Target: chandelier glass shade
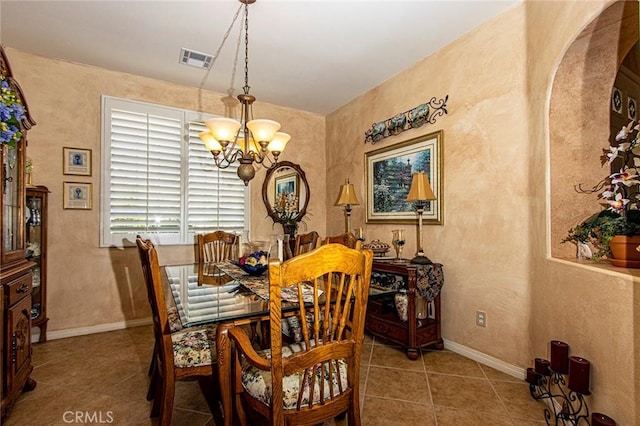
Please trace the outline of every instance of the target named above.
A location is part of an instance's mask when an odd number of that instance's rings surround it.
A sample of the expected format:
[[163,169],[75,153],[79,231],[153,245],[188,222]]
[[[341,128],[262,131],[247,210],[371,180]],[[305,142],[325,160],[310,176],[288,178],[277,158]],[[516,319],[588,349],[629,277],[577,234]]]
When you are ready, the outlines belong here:
[[226,117],[216,117],[205,120],[205,124],[208,130],[199,133],[199,137],[213,156],[214,164],[220,168],[225,168],[238,161],[240,164],[237,173],[246,186],[255,175],[255,171],[261,165],[268,169],[273,168],[276,164],[280,155],[284,150],[291,137],[287,133],[279,132],[281,125],[277,121],[265,119],[253,119],[252,105],[257,98],[249,94],[248,73],[248,5],[255,2],[255,0],[239,0],[244,8],[245,62],[245,83],[243,89],[243,93],[237,96],[241,106],[240,120]]

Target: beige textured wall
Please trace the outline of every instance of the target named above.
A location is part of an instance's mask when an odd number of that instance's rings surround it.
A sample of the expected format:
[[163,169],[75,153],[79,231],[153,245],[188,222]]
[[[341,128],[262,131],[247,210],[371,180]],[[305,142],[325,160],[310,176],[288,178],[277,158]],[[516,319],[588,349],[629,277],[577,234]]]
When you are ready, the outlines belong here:
[[[472,32],[355,100],[327,117],[328,206],[333,203],[340,183],[347,177],[354,183],[361,200],[365,200],[364,181],[364,152],[395,144],[442,128],[443,136],[444,226],[424,226],[424,249],[433,261],[444,263],[446,281],[443,291],[443,333],[446,338],[522,367],[529,361],[529,343],[525,336],[529,321],[529,226],[528,185],[529,161],[527,138],[526,79],[526,48],[524,8],[518,8]],[[374,145],[364,143],[364,133],[373,123],[410,109],[434,97],[441,98],[449,94],[448,113],[432,125],[425,125],[382,140]],[[408,230],[405,257],[411,257],[416,251],[417,225],[364,224],[365,208],[354,208],[353,227],[364,226],[367,240],[378,238],[390,244],[391,230],[400,227]],[[328,231],[338,232],[342,222],[339,208],[328,209]],[[488,311],[488,327],[480,328],[475,325],[475,310]]]
[[[628,47],[619,50],[617,41],[621,26],[626,29],[620,37],[623,45],[638,37],[637,2],[601,2],[564,3],[532,2],[528,5],[529,54],[537,59],[529,77],[531,140],[543,140],[546,144],[534,147],[536,158],[542,158],[547,148],[549,153],[549,169],[537,167],[533,170],[532,181],[542,180],[548,169],[550,174],[550,183],[548,224],[540,214],[535,215],[535,235],[548,235],[547,241],[532,239],[537,254],[549,250],[555,256],[575,256],[575,247],[558,243],[566,234],[567,229],[598,209],[595,199],[574,192],[571,184],[579,182],[593,183],[605,175],[598,160],[609,134],[609,97],[617,66],[626,54]],[[570,343],[570,353],[582,356],[592,361],[590,409],[610,414],[620,424],[638,424],[640,394],[637,375],[638,365],[638,299],[635,290],[638,278],[624,269],[603,266],[593,267],[579,265],[575,262],[552,261],[536,255],[532,264],[532,322],[530,327],[533,353],[547,355],[549,339],[559,339]],[[541,214],[545,192],[540,186],[536,191],[534,208]],[[544,26],[549,14],[563,25]]]
[[[46,185],[50,189],[48,298],[49,330],[54,331],[99,325],[149,317],[149,311],[136,249],[99,248],[100,143],[101,94],[194,110],[198,109],[198,90],[170,83],[32,55],[7,47],[7,53],[13,72],[23,89],[33,116],[38,123],[29,134],[28,156],[34,161],[34,184]],[[325,118],[319,115],[258,102],[254,106],[254,116],[271,118],[283,123],[283,130],[292,135],[292,139],[281,158],[301,165],[309,181],[311,196],[307,221],[309,228],[325,233],[324,201],[325,197]],[[273,227],[261,199],[261,188],[265,170],[258,172],[252,183],[251,239],[266,238],[272,233],[281,232],[279,224]],[[62,209],[62,189],[63,181],[93,182],[93,207],[91,211]],[[91,177],[62,175],[62,147],[91,148],[93,155],[93,173]],[[194,246],[168,246],[159,248],[160,261],[165,264],[194,261]],[[224,114],[224,106],[220,100],[223,95],[208,92],[203,95],[203,110],[216,114]]]
[[[432,260],[445,264],[445,285],[443,291],[443,337],[523,368],[533,365],[533,357],[549,357],[548,341],[556,338],[569,342],[572,352],[592,361],[591,409],[608,413],[621,424],[636,424],[638,357],[635,352],[638,330],[635,314],[638,308],[633,279],[618,268],[593,268],[550,259],[550,215],[558,213],[550,210],[548,183],[549,163],[549,102],[554,76],[568,46],[611,1],[530,1],[498,17],[336,111],[327,118],[328,230],[335,233],[342,225],[339,209],[330,210],[340,183],[349,176],[364,200],[364,152],[441,129],[444,133],[444,159],[445,225],[424,227],[425,249]],[[373,146],[363,143],[363,132],[374,123],[447,93],[449,114],[435,123],[388,138]],[[364,225],[367,239],[391,240],[391,230],[401,226],[415,232],[407,225],[369,225]],[[487,328],[475,327],[475,310],[482,309],[488,313]],[[354,208],[354,228],[364,224],[364,208]],[[406,254],[415,252],[415,239],[409,238]],[[571,113],[564,109],[568,116],[566,133],[570,133]],[[582,84],[580,72],[574,77],[577,87]],[[575,163],[566,161],[563,173]],[[577,137],[593,137],[586,133],[578,133]]]

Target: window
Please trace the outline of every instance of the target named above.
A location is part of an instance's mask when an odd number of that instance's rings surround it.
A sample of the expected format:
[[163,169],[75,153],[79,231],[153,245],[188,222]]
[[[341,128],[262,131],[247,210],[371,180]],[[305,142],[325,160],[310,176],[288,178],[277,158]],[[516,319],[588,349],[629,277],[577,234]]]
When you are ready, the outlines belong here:
[[103,96],[103,111],[101,211],[101,246],[123,246],[123,240],[135,241],[136,233],[151,238],[158,244],[194,244],[194,234],[209,232],[218,229],[239,233],[250,226],[244,212],[249,210],[249,191],[237,176],[237,162],[225,169],[215,167],[211,156],[197,135],[205,129],[202,114],[184,110]]

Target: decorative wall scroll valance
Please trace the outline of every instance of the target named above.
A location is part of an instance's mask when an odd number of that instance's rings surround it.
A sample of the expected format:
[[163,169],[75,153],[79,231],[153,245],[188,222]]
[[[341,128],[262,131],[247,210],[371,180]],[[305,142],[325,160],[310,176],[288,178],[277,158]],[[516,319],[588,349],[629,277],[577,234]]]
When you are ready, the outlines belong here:
[[448,99],[447,95],[438,101],[434,96],[427,102],[419,105],[412,109],[398,114],[393,117],[386,120],[374,123],[371,128],[365,132],[365,143],[370,142],[374,144],[384,138],[398,134],[406,130],[419,127],[426,123],[432,124],[436,122],[437,117],[447,114],[446,103]]

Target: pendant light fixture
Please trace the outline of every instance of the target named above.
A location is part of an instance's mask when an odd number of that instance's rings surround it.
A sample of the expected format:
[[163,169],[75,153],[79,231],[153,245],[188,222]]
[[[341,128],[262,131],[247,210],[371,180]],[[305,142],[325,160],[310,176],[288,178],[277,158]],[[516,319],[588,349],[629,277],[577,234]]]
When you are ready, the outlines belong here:
[[252,103],[257,99],[249,93],[250,87],[248,81],[248,6],[257,0],[239,0],[244,10],[245,78],[243,92],[237,96],[241,106],[240,120],[224,117],[216,117],[204,120],[208,130],[198,133],[208,150],[212,153],[215,165],[220,168],[226,168],[237,161],[240,163],[237,173],[246,186],[255,175],[256,168],[260,165],[268,169],[274,167],[290,138],[288,134],[279,132],[281,125],[276,121],[265,119],[253,119]]

